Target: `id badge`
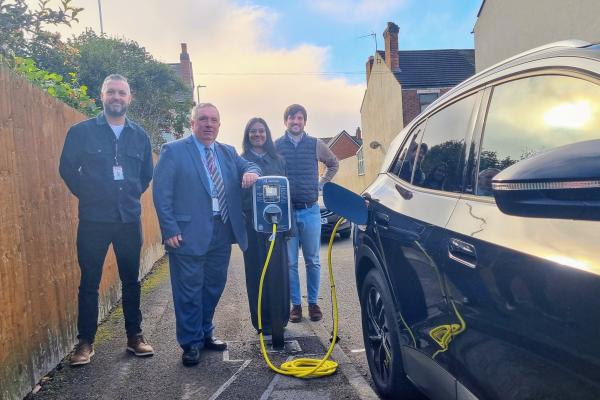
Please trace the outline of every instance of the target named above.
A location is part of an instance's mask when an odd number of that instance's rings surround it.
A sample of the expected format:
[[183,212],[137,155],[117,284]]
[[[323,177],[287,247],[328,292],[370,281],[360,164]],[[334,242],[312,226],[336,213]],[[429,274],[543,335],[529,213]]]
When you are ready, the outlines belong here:
[[124,180],[124,178],[123,169],[121,165],[115,165],[117,166],[113,166],[113,172],[114,180],[117,181]]
[[219,205],[218,198],[212,197],[212,211],[215,212],[219,212],[220,210]]

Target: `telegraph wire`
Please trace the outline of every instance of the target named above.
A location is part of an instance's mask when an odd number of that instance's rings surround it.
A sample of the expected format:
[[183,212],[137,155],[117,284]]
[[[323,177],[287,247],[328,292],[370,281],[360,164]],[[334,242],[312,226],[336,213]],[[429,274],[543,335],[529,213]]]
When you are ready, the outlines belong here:
[[[367,72],[363,71],[332,71],[330,72],[195,72],[194,75],[202,75],[225,76],[255,76],[266,75],[286,75],[293,76],[297,75],[314,76],[342,75],[363,75]],[[390,72],[386,71],[377,72],[374,71],[370,74],[385,74]]]

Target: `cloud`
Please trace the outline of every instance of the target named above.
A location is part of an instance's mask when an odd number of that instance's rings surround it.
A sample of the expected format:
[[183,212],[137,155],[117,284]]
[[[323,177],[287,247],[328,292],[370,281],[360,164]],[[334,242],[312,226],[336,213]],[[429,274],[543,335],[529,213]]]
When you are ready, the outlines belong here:
[[408,0],[323,0],[315,2],[307,0],[307,4],[313,9],[332,18],[348,23],[366,22],[376,20],[388,18],[397,10],[406,4]]
[[[307,132],[315,136],[334,136],[343,129],[353,133],[361,118],[359,111],[364,89],[363,84],[351,84],[344,79],[330,77],[323,74],[330,58],[330,49],[306,43],[288,48],[276,48],[271,43],[278,42],[276,25],[280,15],[276,10],[246,3],[241,5],[229,0],[183,0],[166,2],[159,0],[134,0],[128,1],[102,0],[105,34],[137,41],[160,61],[171,63],[179,61],[180,43],[187,43],[194,71],[196,85],[206,85],[200,91],[201,101],[209,101],[219,106],[222,122],[219,140],[240,147],[244,125],[253,116],[264,116],[276,138],[283,132],[283,110],[291,103],[302,103],[308,110]],[[83,30],[86,25],[99,31],[97,0],[79,0],[77,5],[85,8],[79,24],[73,27],[72,33]]]

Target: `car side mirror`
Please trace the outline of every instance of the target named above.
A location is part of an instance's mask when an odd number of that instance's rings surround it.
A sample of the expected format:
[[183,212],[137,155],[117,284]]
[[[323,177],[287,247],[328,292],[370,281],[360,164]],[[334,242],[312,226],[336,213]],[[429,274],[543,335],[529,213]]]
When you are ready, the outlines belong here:
[[600,140],[591,140],[558,147],[519,162],[498,173],[492,180],[492,189],[497,204],[501,211],[510,215],[529,217],[586,220],[600,220]]
[[326,208],[336,214],[341,216],[350,221],[358,225],[365,225],[368,221],[368,209],[364,198],[357,194],[341,186],[334,183],[328,182],[323,186],[323,200]]

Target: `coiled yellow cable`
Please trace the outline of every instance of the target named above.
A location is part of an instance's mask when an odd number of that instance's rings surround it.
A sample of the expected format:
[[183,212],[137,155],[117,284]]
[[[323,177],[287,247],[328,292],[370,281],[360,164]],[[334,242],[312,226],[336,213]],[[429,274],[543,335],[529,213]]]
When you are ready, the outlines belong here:
[[[448,298],[452,306],[459,323],[445,324],[432,328],[429,333],[430,337],[441,347],[432,356],[433,359],[439,354],[447,351],[452,340],[467,329],[466,323],[462,316],[459,312],[452,298],[449,295]],[[429,255],[423,247],[418,241],[414,242],[428,259],[428,260],[435,270],[442,291],[448,295],[448,292],[446,286],[442,280],[437,266],[434,260]]]
[[258,298],[258,324],[260,336],[261,351],[266,362],[271,369],[280,374],[302,378],[317,378],[331,375],[337,371],[338,363],[328,359],[333,351],[337,339],[338,325],[338,310],[334,278],[333,274],[331,254],[335,235],[339,226],[342,222],[344,218],[340,218],[334,227],[329,241],[328,252],[328,269],[333,308],[333,331],[331,343],[327,352],[322,359],[300,358],[285,362],[279,368],[275,367],[269,358],[265,347],[262,329],[262,293],[264,280],[267,271],[275,241],[277,230],[276,224],[273,224],[272,235],[270,239],[271,243],[267,255],[260,278]]

